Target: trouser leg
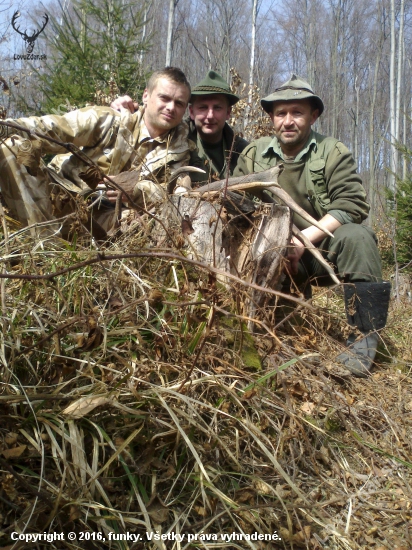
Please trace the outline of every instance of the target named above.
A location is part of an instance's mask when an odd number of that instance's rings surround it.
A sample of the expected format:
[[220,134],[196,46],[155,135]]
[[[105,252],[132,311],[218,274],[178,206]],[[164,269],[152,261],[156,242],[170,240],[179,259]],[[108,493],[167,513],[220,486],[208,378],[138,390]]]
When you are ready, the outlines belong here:
[[[348,323],[359,331],[363,335],[357,338],[355,333],[350,336],[347,342],[347,350],[337,357],[337,361],[357,376],[366,376],[371,368],[376,354],[379,337],[377,331],[385,326],[388,312],[390,296],[390,283],[382,281],[382,275],[381,262],[375,234],[369,227],[355,224],[344,224],[334,232],[334,238],[326,238],[319,247],[326,260],[331,263],[342,280],[347,283],[344,288],[345,307]],[[311,280],[328,284],[328,277],[323,267],[306,251],[300,269]]]
[[23,164],[18,163],[17,158],[19,147],[23,147],[27,145],[28,141],[16,135],[13,140],[7,139],[0,147],[0,188],[5,201],[12,215],[25,226],[48,221],[53,219],[50,197],[50,180],[46,170],[42,167],[38,167],[35,175],[31,175]]
[[[332,264],[336,272],[343,281],[353,282],[357,281],[370,282],[382,282],[382,273],[381,262],[375,234],[369,227],[356,224],[344,224],[334,232],[334,238],[327,237],[317,247],[328,262]],[[298,274],[292,278],[299,285],[310,279],[314,284],[327,285],[333,284],[325,269],[314,257],[310,252],[306,250],[298,267]]]

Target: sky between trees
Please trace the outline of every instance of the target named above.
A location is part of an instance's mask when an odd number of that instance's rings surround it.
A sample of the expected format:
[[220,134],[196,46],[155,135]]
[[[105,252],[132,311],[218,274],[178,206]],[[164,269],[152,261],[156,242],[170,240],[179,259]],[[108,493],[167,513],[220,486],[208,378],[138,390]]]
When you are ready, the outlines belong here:
[[[273,0],[257,0],[256,36],[253,81],[263,96],[271,92],[294,72],[308,79],[325,104],[325,112],[317,124],[317,130],[341,139],[353,152],[374,206],[378,206],[377,192],[384,186],[393,184],[388,169],[396,170],[403,177],[407,166],[391,146],[395,138],[409,146],[411,123],[411,0]],[[81,2],[70,0],[34,5],[28,2],[14,3],[2,0],[0,4],[0,74],[10,87],[10,94],[0,94],[0,104],[7,108],[8,116],[43,112],[45,103],[38,75],[48,78],[56,56],[55,45],[65,24],[64,16],[72,17],[74,12],[83,13]],[[214,69],[230,80],[230,68],[235,68],[245,84],[249,82],[252,27],[252,0],[173,0],[175,8],[171,46],[171,63],[182,68],[194,85],[210,69]],[[98,23],[87,13],[84,35],[91,43],[99,37],[112,35],[114,56],[130,55],[140,77],[132,91],[138,96],[143,91],[145,78],[152,70],[165,66],[170,0],[144,0],[128,3],[124,0],[94,0],[86,3],[104,11],[114,10],[121,2],[127,26],[138,20],[134,49],[125,55],[116,50],[116,44],[125,32]],[[23,39],[10,27],[11,16],[18,8],[21,13],[21,28],[35,29],[41,22],[42,15],[47,12],[53,19],[36,42],[33,53],[46,54],[49,63],[14,60],[13,55],[25,52]],[[80,33],[80,25],[73,18],[74,23]],[[97,44],[95,54],[103,48]],[[106,67],[113,67],[108,58]],[[19,95],[25,102],[17,101]]]

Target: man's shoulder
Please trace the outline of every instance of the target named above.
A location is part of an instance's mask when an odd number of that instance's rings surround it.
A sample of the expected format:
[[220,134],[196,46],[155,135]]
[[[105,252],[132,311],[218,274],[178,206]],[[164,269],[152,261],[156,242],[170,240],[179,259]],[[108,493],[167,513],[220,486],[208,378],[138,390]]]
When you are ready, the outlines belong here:
[[273,136],[263,136],[249,143],[248,148],[248,150],[255,149],[257,153],[260,153],[266,150],[270,144],[273,140]]
[[237,133],[235,131],[226,121],[223,131],[223,135],[225,139],[226,143],[228,147],[234,142],[234,146],[233,148],[235,152],[240,153],[249,145],[249,142]]
[[346,154],[350,153],[349,149],[338,139],[332,136],[326,136],[317,132],[313,131],[313,135],[316,141],[317,149],[318,152],[322,153],[322,156],[327,156],[335,150],[338,154]]
[[171,137],[172,135],[171,142],[169,146],[174,148],[172,149],[185,149],[189,151],[194,151],[196,148],[196,137],[191,136],[190,134],[188,125],[186,121],[182,120],[172,131]]

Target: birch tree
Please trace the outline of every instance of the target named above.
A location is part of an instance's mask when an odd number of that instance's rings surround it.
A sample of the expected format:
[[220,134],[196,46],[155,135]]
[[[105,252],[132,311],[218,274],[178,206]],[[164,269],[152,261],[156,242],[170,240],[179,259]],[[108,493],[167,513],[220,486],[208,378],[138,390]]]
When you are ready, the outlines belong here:
[[172,49],[173,33],[175,14],[175,9],[178,3],[178,0],[170,0],[169,3],[168,27],[167,36],[166,59],[166,66],[170,66],[172,58]]

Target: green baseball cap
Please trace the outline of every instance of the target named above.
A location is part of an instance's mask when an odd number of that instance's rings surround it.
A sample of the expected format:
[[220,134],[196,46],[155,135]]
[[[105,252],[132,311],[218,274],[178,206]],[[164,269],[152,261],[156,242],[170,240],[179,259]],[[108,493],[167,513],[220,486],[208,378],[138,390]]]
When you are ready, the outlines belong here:
[[295,74],[292,74],[291,78],[280,87],[276,89],[273,93],[261,100],[262,107],[267,113],[271,113],[273,108],[273,103],[279,101],[293,101],[305,99],[311,99],[319,111],[320,116],[324,110],[324,105],[320,97],[314,94],[312,87],[304,80]]
[[197,84],[192,90],[192,95],[191,100],[192,102],[193,96],[209,95],[216,94],[221,94],[225,95],[228,99],[231,106],[238,102],[240,98],[236,95],[232,93],[229,85],[219,74],[214,71],[209,71],[204,79]]

